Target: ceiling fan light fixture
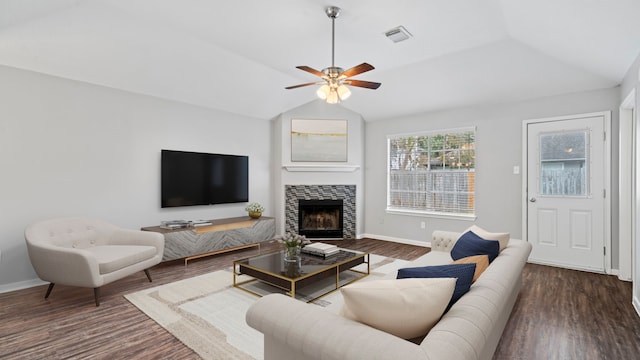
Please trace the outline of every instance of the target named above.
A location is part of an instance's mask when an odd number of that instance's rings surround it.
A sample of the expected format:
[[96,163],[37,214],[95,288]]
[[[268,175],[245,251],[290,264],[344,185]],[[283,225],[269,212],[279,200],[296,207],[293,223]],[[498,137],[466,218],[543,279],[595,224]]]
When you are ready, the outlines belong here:
[[341,100],[345,100],[351,96],[351,92],[348,87],[344,85],[340,85],[337,90],[337,92]]
[[333,89],[332,89],[327,96],[326,102],[330,104],[337,104],[339,101],[339,96],[337,92]]
[[323,99],[327,99],[330,92],[330,87],[326,84],[324,85],[323,85],[319,88],[318,89],[316,93],[319,98],[325,100]]

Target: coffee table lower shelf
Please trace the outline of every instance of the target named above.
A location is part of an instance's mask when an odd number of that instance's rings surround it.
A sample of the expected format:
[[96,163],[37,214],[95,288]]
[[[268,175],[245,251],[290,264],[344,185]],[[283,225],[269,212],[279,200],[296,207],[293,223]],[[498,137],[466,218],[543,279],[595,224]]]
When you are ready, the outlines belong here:
[[[302,254],[300,264],[285,264],[282,257],[283,253],[275,253],[257,256],[242,260],[234,261],[233,276],[233,286],[257,296],[265,295],[249,289],[246,285],[258,281],[282,290],[288,295],[295,298],[299,293],[300,289],[319,287],[313,290],[312,295],[306,295],[301,298],[307,302],[316,300],[331,293],[348,284],[361,279],[369,275],[370,271],[369,253],[343,249],[339,254],[326,259],[308,254]],[[361,264],[366,264],[366,271],[358,270],[353,268]],[[250,276],[250,279],[239,281],[238,277],[242,275]],[[346,272],[350,276],[345,276]]]

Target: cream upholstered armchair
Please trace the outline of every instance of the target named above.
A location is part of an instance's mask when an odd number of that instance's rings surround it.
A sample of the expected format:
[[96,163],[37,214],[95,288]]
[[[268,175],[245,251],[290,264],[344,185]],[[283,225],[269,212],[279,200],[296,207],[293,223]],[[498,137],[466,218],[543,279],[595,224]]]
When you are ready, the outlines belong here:
[[162,261],[164,246],[164,236],[158,233],[124,229],[99,220],[79,217],[44,220],[28,226],[25,231],[25,237],[30,260],[38,276],[43,280],[50,282],[45,298],[49,296],[55,284],[94,288],[95,304],[99,307],[99,287],[139,271],[144,271],[149,281],[152,281],[148,269]]

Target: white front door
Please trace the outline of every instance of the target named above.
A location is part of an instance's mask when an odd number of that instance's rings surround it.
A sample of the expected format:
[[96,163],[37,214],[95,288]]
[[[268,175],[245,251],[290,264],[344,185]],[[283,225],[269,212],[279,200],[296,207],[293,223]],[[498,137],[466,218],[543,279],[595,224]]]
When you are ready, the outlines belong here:
[[605,190],[607,185],[605,164],[606,144],[604,115],[597,115],[526,123],[527,151],[527,208],[527,239],[533,246],[530,261],[543,264],[600,272],[605,271],[605,204],[608,195]]

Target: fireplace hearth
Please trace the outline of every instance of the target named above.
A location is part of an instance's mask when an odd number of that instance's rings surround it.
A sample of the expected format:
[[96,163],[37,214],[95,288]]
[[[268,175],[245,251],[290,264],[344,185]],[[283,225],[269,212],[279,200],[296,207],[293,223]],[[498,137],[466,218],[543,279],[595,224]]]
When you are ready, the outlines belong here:
[[332,238],[341,239],[344,237],[343,230],[343,200],[333,200],[325,199],[311,200],[299,199],[298,210],[298,233],[309,238]]

